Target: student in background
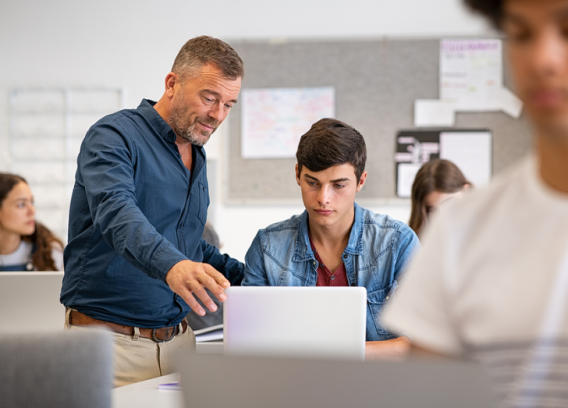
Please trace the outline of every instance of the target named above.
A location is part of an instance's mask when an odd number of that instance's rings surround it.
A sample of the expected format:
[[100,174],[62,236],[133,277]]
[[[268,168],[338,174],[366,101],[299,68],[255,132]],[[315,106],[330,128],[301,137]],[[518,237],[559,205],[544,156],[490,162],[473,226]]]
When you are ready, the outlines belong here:
[[568,379],[568,207],[568,0],[508,0],[504,1],[468,0],[468,4],[485,14],[507,37],[507,54],[517,93],[534,127],[534,152],[494,178],[488,187],[474,191],[467,198],[448,205],[432,222],[423,240],[423,246],[410,267],[394,299],[385,309],[382,322],[392,330],[406,332],[412,339],[413,346],[418,352],[479,360],[485,366],[500,407],[567,407],[568,403],[566,388]]
[[383,305],[393,295],[400,277],[419,241],[413,231],[404,223],[360,207],[355,202],[356,195],[364,186],[366,179],[366,146],[362,135],[355,129],[335,119],[322,119],[314,124],[307,133],[301,137],[297,151],[296,180],[300,187],[305,210],[302,214],[272,225],[259,231],[245,257],[245,276],[242,284],[252,286],[361,286],[367,289],[366,358],[401,357],[408,350],[408,340],[382,327],[378,320]]
[[32,193],[25,179],[17,175],[6,173],[0,173],[0,271],[48,271],[63,270],[63,243],[46,227],[35,220],[35,210]]
[[460,197],[471,185],[457,166],[450,161],[442,159],[437,159],[428,162],[423,165],[417,173],[413,184],[411,197],[412,201],[410,219],[408,224],[415,232],[419,237],[426,224],[430,214],[440,205],[449,200]]
[[[210,291],[206,289],[211,299],[217,306],[217,310],[213,312],[210,312],[203,316],[201,316],[192,309],[186,317],[188,324],[194,331],[217,325],[223,323],[223,303],[218,300]],[[211,223],[206,222],[202,236],[203,239],[209,244],[220,250],[221,246],[219,238]],[[204,307],[206,307],[200,299],[196,300]]]

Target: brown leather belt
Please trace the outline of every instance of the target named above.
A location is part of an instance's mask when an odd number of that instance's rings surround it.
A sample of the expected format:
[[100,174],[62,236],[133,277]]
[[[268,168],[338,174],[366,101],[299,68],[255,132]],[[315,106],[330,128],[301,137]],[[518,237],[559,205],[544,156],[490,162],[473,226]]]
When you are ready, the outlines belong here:
[[[95,319],[75,310],[71,310],[69,317],[69,324],[78,326],[91,325],[99,325],[107,327],[114,332],[134,336],[134,327]],[[179,333],[178,325],[174,326],[152,329],[144,328],[139,328],[140,337],[151,339],[156,342],[162,342],[171,340]],[[188,325],[186,318],[184,318],[181,323],[182,327],[182,333],[186,332]]]

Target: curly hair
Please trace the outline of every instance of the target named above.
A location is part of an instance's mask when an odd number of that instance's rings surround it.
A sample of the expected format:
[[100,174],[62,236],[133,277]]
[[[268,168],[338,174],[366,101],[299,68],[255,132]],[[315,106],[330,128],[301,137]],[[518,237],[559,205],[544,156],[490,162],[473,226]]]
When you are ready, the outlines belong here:
[[479,12],[490,20],[494,27],[501,28],[501,23],[503,15],[503,0],[464,0],[465,4],[470,7],[474,11]]
[[[35,232],[27,236],[22,236],[22,240],[32,243],[35,247],[35,251],[32,255],[32,262],[35,268],[40,271],[56,271],[56,266],[52,256],[52,252],[53,248],[58,248],[62,250],[64,246],[63,242],[41,223],[35,222]],[[12,189],[18,184],[22,182],[27,184],[27,181],[22,177],[14,174],[6,173],[0,173],[0,207]]]

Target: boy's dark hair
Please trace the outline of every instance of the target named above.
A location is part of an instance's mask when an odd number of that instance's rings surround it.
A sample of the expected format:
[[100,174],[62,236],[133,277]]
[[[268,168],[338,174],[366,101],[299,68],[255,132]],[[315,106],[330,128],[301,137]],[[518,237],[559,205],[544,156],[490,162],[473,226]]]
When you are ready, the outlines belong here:
[[315,172],[323,171],[335,165],[349,164],[354,167],[358,183],[365,168],[367,152],[366,151],[366,145],[362,135],[352,127],[338,120],[327,118],[320,120],[312,125],[310,129],[301,137],[296,155],[298,166],[298,173],[301,173],[303,167]]
[[219,39],[207,36],[200,36],[189,40],[183,46],[179,52],[175,60],[171,71],[178,74],[182,80],[194,73],[205,64],[211,63],[218,67],[226,78],[232,80],[244,77],[244,72],[243,61],[232,47],[228,44]]
[[486,16],[496,28],[500,29],[503,15],[503,0],[464,0],[465,4],[469,6],[473,10],[478,12]]

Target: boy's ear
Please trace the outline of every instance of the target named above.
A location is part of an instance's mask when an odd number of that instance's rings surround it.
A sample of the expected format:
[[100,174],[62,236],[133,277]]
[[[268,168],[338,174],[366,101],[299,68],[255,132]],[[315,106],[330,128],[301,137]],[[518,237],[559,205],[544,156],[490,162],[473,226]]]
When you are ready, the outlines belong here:
[[363,187],[366,181],[367,175],[367,171],[363,171],[359,180],[356,191],[359,192]]
[[295,167],[296,180],[298,185],[300,186],[300,175],[298,169],[298,164],[296,164]]

